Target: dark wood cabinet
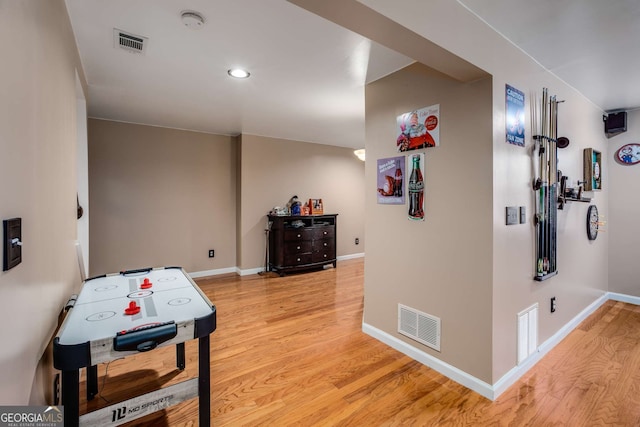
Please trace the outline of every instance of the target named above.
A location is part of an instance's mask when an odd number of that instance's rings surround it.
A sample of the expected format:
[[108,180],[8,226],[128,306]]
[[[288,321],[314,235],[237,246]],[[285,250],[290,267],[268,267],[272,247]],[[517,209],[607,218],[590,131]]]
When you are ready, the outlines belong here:
[[269,269],[283,275],[288,272],[321,267],[327,264],[332,264],[336,268],[336,238],[337,214],[328,214],[326,215],[298,216],[282,216],[268,215],[270,225],[269,240]]

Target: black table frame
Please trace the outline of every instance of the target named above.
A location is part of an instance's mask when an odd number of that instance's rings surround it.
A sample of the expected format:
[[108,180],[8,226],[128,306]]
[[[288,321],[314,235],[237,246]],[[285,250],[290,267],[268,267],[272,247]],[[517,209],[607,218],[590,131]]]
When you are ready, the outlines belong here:
[[[87,399],[91,400],[98,394],[98,378],[97,365],[91,362],[91,342],[72,345],[62,345],[59,341],[59,336],[55,336],[53,343],[53,349],[54,367],[62,371],[62,404],[64,408],[64,427],[72,427],[79,426],[79,395],[80,369],[87,368]],[[199,425],[205,427],[210,426],[210,335],[216,328],[216,306],[211,303],[211,314],[203,317],[194,319],[194,339],[198,338],[198,379]],[[186,367],[185,356],[185,342],[176,342],[176,365],[178,369],[182,370]],[[208,299],[185,272],[185,274],[207,302]],[[173,343],[175,340],[167,341],[167,345]],[[136,273],[144,270],[135,270]]]

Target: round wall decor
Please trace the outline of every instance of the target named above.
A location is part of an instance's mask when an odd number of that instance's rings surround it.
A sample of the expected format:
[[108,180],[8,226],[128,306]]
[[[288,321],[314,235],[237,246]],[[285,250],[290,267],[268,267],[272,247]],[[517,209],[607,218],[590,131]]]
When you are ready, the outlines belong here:
[[587,231],[587,236],[589,240],[595,240],[598,234],[599,216],[597,207],[594,205],[589,205],[587,212],[587,221],[586,225]]
[[616,151],[615,156],[616,161],[624,165],[632,165],[640,163],[640,144],[631,143],[622,146]]

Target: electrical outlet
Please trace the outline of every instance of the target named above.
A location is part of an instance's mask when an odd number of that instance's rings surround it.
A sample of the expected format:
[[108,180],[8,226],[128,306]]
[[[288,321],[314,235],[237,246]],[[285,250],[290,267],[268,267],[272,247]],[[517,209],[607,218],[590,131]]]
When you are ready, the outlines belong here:
[[552,297],[550,301],[550,309],[551,313],[554,313],[556,310],[557,306],[556,301],[556,297]]
[[355,238],[355,244],[358,245],[359,243],[359,238]]
[[209,258],[213,258],[215,254],[215,252],[212,248],[211,250],[209,250],[208,254]]

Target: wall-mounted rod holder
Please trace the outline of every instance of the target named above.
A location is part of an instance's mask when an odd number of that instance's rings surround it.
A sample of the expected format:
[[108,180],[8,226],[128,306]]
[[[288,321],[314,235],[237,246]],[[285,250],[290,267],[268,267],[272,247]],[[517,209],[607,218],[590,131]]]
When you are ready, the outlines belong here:
[[[549,96],[547,88],[543,88],[542,99],[540,107],[540,132],[533,137],[535,144],[533,154],[537,164],[536,172],[537,176],[534,180],[533,186],[535,201],[535,208],[534,222],[536,229],[535,280],[540,281],[545,280],[557,274],[556,256],[558,193],[557,148],[557,108],[558,102],[555,96]],[[535,101],[532,116],[537,117]]]

